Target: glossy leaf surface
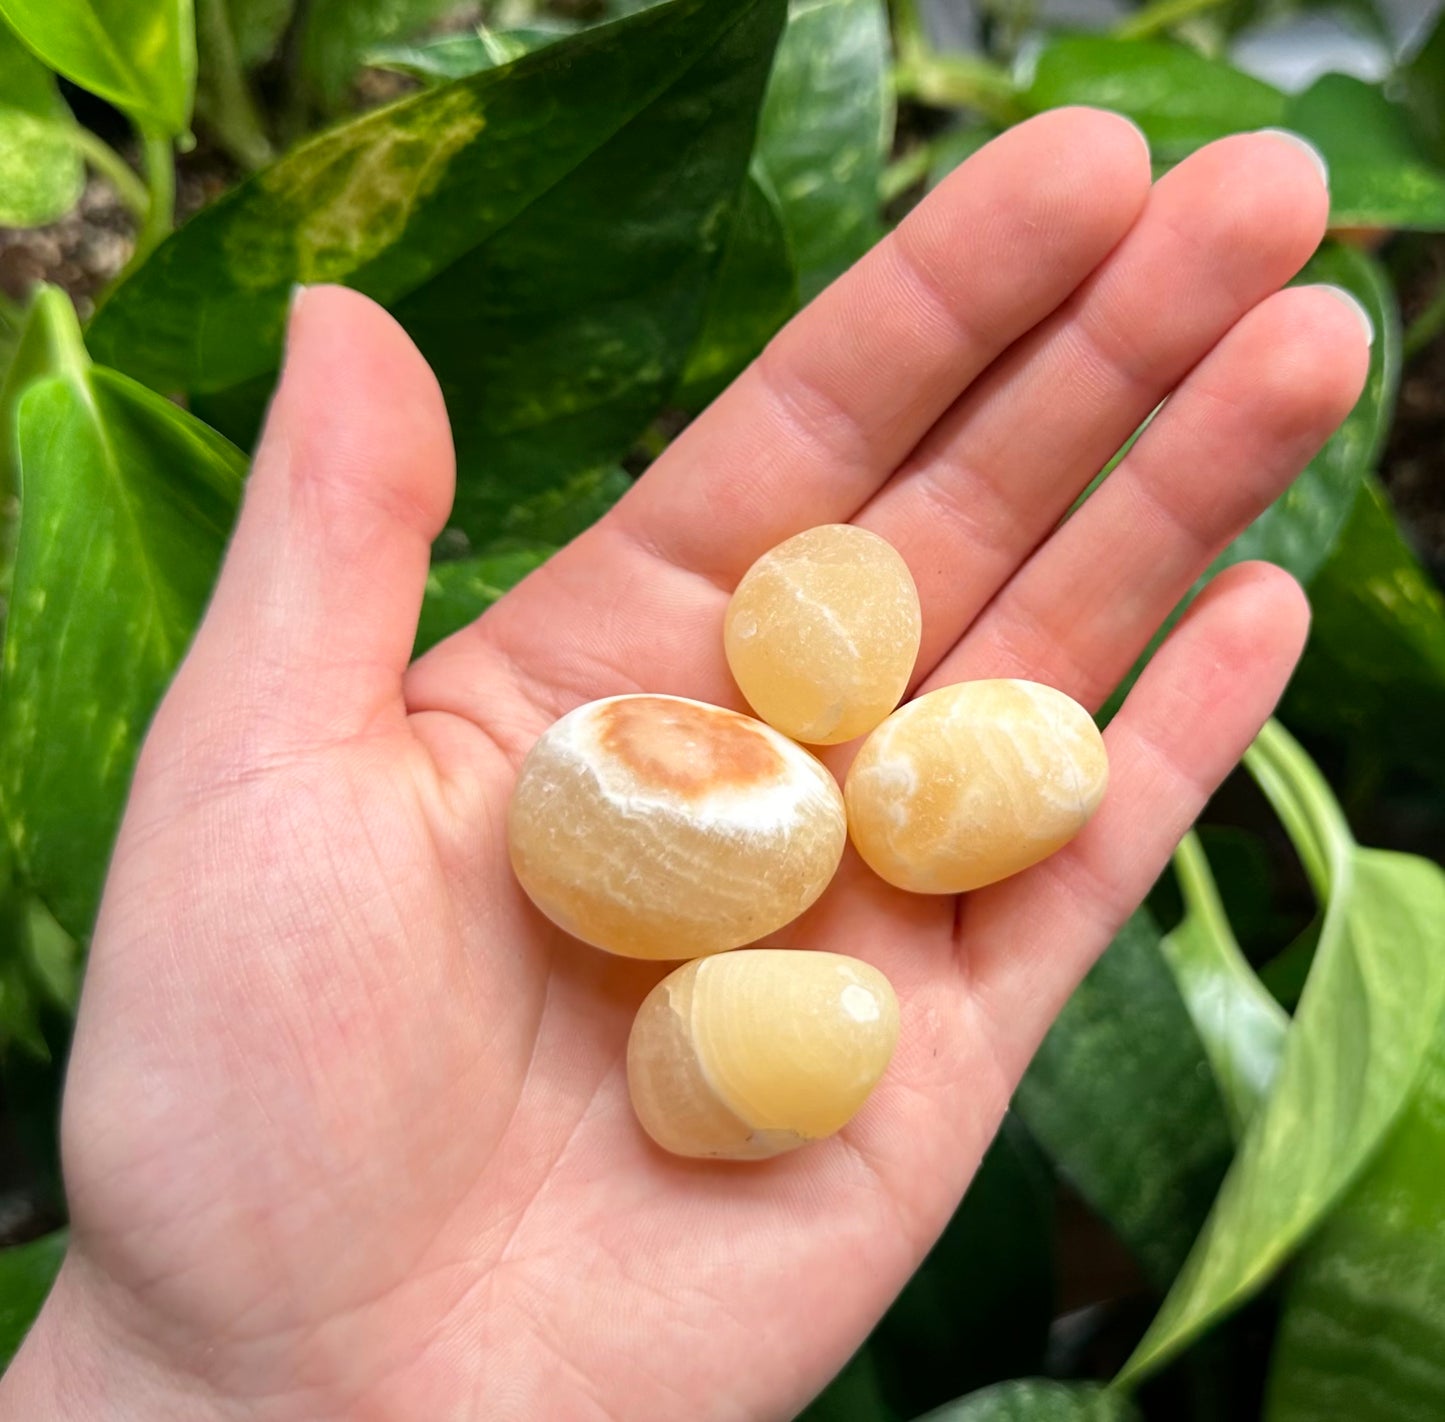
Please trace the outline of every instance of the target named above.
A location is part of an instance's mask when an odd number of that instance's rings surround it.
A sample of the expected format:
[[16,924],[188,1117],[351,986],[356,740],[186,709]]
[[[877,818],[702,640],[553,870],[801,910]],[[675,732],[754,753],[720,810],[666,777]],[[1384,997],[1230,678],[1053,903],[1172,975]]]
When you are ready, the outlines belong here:
[[728,232],[750,153],[760,96],[783,13],[778,0],[676,0],[616,24],[585,31],[506,66],[430,90],[342,126],[300,147],[205,211],[165,243],[96,315],[91,348],[159,389],[220,390],[275,369],[291,283],[343,280],[388,304],[428,356],[447,396],[460,461],[457,524],[482,539],[508,502],[619,457],[672,390],[701,322],[707,287]]
[[1125,40],[1099,35],[1056,36],[1045,44],[1022,96],[1030,112],[1083,103],[1116,111],[1134,120],[1146,134],[1157,162],[1172,163],[1208,142],[1231,133],[1280,125],[1287,101],[1279,91],[1221,61],[1211,59],[1188,47],[1158,40]]
[[272,57],[296,9],[296,0],[225,0],[238,58],[245,68],[253,67]]
[[1373,479],[1364,486],[1334,552],[1310,587],[1313,616],[1310,643],[1287,696],[1288,715],[1302,724],[1325,731],[1342,731],[1405,762],[1445,773],[1445,744],[1439,729],[1445,722],[1445,599],[1403,536],[1384,489]]
[[878,186],[893,119],[888,73],[889,51],[887,12],[880,0],[818,0],[795,7],[778,51],[759,128],[757,157],[776,195],[798,275],[800,297],[805,303],[867,250],[878,237]]
[[388,41],[412,37],[452,6],[450,0],[309,0],[303,13],[299,50],[299,79],[315,102],[325,111],[337,109],[347,97],[352,82],[370,50]]
[[1188,834],[1175,855],[1175,870],[1187,908],[1182,922],[1163,938],[1160,945],[1207,1054],[1236,1139],[1270,1091],[1282,1054],[1290,1019],[1260,981],[1238,947],[1197,835]]
[[[1273,1353],[1265,1422],[1435,1422],[1445,1414],[1445,1190],[1440,1187],[1445,1158],[1445,1026],[1442,1022],[1417,1091],[1379,1156],[1322,1228],[1301,1259],[1287,1290],[1282,1324]],[[1435,950],[1445,953],[1445,928],[1439,928]]]
[[9,829],[27,877],[63,926],[78,939],[88,937],[139,743],[161,694],[185,650],[210,591],[240,492],[244,461],[236,450],[177,407],[116,372],[89,364],[68,309],[57,304],[50,309],[57,362],[52,374],[31,384],[20,402],[17,424],[22,511],[0,691],[0,782]]
[[482,30],[441,36],[411,44],[392,44],[376,46],[366,55],[369,64],[409,75],[425,82],[442,82],[470,76],[513,60],[564,37],[570,31],[563,29],[522,29]]
[[1208,1062],[1159,947],[1160,932],[1148,912],[1136,912],[1064,1007],[1020,1085],[1014,1105],[1055,1166],[1129,1246],[1151,1280],[1162,1289],[1174,1278],[1207,1214],[1230,1155],[1229,1129]]
[[1397,228],[1437,231],[1445,229],[1445,173],[1426,156],[1412,135],[1405,111],[1386,97],[1380,88],[1350,76],[1329,73],[1289,102],[1284,124],[1311,140],[1321,151],[1330,169],[1331,221],[1335,226]]
[[1038,1379],[1021,1379],[997,1384],[928,1414],[924,1422],[1135,1422],[1139,1415],[1127,1398],[1109,1390],[1086,1384],[1070,1384]]
[[18,1349],[49,1292],[64,1256],[68,1237],[66,1231],[59,1231],[26,1244],[0,1250],[0,1370],[5,1367]]
[[140,125],[178,136],[187,132],[194,92],[196,57],[192,0],[0,0],[0,13],[31,50],[61,75],[112,103]]
[[488,607],[559,548],[600,518],[632,483],[624,471],[612,469],[587,473],[558,488],[513,505],[497,519],[491,540],[469,556],[433,564],[428,577],[414,651],[415,656],[479,617]]
[[1248,764],[1287,828],[1326,913],[1310,976],[1290,1030],[1273,1090],[1252,1119],[1203,1231],[1146,1336],[1119,1376],[1120,1383],[1136,1384],[1264,1285],[1327,1215],[1383,1142],[1420,1073],[1445,999],[1445,876],[1428,860],[1356,847],[1323,778],[1278,723],[1269,724],[1249,752]]
[[729,239],[709,292],[702,325],[690,354],[676,398],[686,409],[699,409],[720,393],[789,318],[797,306],[797,280],[779,206],[760,167],[745,182]]
[[84,168],[73,140],[74,120],[47,68],[0,21],[0,226],[27,227],[50,222],[67,212],[78,199],[84,183]]

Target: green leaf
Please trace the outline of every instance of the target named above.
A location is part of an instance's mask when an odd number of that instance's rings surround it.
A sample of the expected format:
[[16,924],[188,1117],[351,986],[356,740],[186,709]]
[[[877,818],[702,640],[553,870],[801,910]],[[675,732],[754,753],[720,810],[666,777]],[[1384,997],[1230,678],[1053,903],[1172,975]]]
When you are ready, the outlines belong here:
[[675,0],[625,21],[585,31],[506,66],[429,90],[340,127],[298,148],[202,213],[164,243],[100,310],[90,331],[95,353],[162,390],[217,391],[276,369],[291,283],[343,280],[388,304],[421,347],[447,394],[461,472],[455,520],[478,540],[511,501],[620,457],[671,392],[699,326],[709,279],[726,240],[751,148],[760,94],[783,14],[779,0]]
[[21,520],[0,693],[0,783],[9,830],[28,879],[69,934],[88,937],[140,739],[195,627],[210,591],[239,497],[245,462],[236,450],[186,413],[120,374],[88,363],[68,302],[46,303],[56,366],[46,378],[31,383],[20,403],[17,423],[21,493]]
[[876,1351],[866,1343],[850,1360],[819,1396],[797,1417],[796,1422],[902,1422],[901,1416],[890,1407],[884,1397],[878,1373]]
[[244,68],[251,69],[270,59],[276,52],[296,7],[296,0],[226,0],[227,7],[238,59]]
[[[702,324],[673,399],[686,410],[699,410],[715,398],[760,350],[797,307],[797,279],[779,205],[766,171],[756,161],[744,182],[723,255],[711,282]],[[371,60],[429,82],[466,77],[520,57],[564,37],[566,30],[481,31],[444,37],[420,45],[387,47],[370,55]]]
[[1059,1170],[1128,1245],[1152,1281],[1163,1289],[1174,1278],[1205,1218],[1230,1156],[1230,1133],[1208,1062],[1159,947],[1160,932],[1147,911],[1135,913],[1065,1006],[1020,1084],[1014,1106]]
[[1399,228],[1432,231],[1445,230],[1445,174],[1431,162],[1414,139],[1404,109],[1387,98],[1382,89],[1351,76],[1329,73],[1289,101],[1283,124],[1311,140],[1322,153],[1330,169],[1331,221],[1334,226]]
[[336,111],[347,97],[352,81],[368,52],[391,40],[413,36],[454,5],[451,0],[310,0],[303,13],[299,50],[299,79],[309,96],[324,111]]
[[560,487],[514,505],[496,520],[488,545],[469,557],[434,564],[429,572],[414,651],[417,657],[447,636],[466,626],[564,544],[595,522],[630,487],[630,478],[619,468],[589,472]]
[[429,572],[413,654],[419,656],[440,641],[466,626],[549,557],[556,548],[541,546],[535,548],[504,551],[434,565]]
[[1404,539],[1383,488],[1373,479],[1365,484],[1333,553],[1310,587],[1313,618],[1309,645],[1291,686],[1285,706],[1291,723],[1348,734],[1414,764],[1445,773],[1445,742],[1439,730],[1445,723],[1445,599]]
[[928,1414],[921,1422],[1137,1422],[1139,1415],[1128,1399],[1113,1391],[1085,1383],[1062,1383],[1037,1379],[1024,1379],[997,1384]]
[[893,101],[887,73],[890,57],[886,8],[880,0],[813,0],[795,7],[778,51],[759,127],[757,157],[776,194],[796,266],[801,299],[806,302],[862,255],[879,237],[878,186],[893,124]]
[[1283,1050],[1290,1019],[1257,977],[1238,946],[1197,835],[1189,833],[1175,852],[1175,868],[1186,907],[1185,918],[1160,944],[1208,1057],[1236,1139],[1270,1092]]
[[18,515],[19,472],[15,422],[20,399],[32,383],[51,374],[65,362],[75,322],[74,311],[66,294],[53,286],[36,289],[0,387],[0,592],[9,592]]
[[710,288],[701,329],[691,351],[675,399],[685,409],[698,410],[714,399],[759,352],[797,307],[797,282],[778,204],[761,169],[756,168],[746,180],[726,248]]
[[1398,77],[1405,103],[1414,120],[1413,128],[1426,150],[1436,161],[1445,162],[1445,12],[1443,10],[1409,61],[1399,70]]
[[429,83],[464,78],[507,63],[566,36],[571,31],[564,29],[536,29],[484,30],[443,36],[410,44],[381,45],[370,50],[365,57],[368,65],[399,72]]
[[975,122],[950,129],[929,144],[929,166],[927,172],[927,184],[930,190],[935,187],[954,170],[999,134],[993,125],[982,122]]
[[1027,110],[1035,113],[1061,106],[1084,104],[1117,111],[1137,122],[1149,140],[1156,163],[1173,163],[1207,143],[1231,133],[1280,125],[1285,111],[1286,97],[1271,86],[1185,46],[1154,40],[1124,40],[1098,35],[1055,36],[1044,47],[1021,97]]
[[84,183],[84,167],[74,140],[75,123],[51,74],[0,21],[0,226],[31,227],[52,221],[66,213],[78,199]]
[[30,49],[61,75],[118,107],[142,127],[174,136],[187,133],[194,93],[196,56],[192,0],[0,0],[0,13]]
[[34,987],[25,959],[25,898],[23,888],[14,877],[11,851],[8,844],[0,844],[0,1056],[14,1044],[43,1059],[47,1050],[39,1022]]
[[1055,1196],[1053,1176],[1020,1121],[1011,1114],[1005,1121],[943,1235],[872,1334],[871,1344],[883,1395],[897,1415],[909,1418],[988,1383],[1042,1369],[1055,1300],[1054,1237]]
[[[1310,1244],[1292,1277],[1274,1350],[1265,1413],[1267,1422],[1437,1422],[1445,1413],[1445,1191],[1440,1188],[1445,1153],[1445,1021],[1441,1021],[1421,1083],[1382,1151]],[[1445,951],[1445,936],[1437,922],[1435,952]]]
[[45,1009],[57,1009],[68,1017],[74,1014],[79,988],[81,961],[79,946],[54,920],[39,901],[15,877],[12,851],[7,843],[0,847],[0,1058],[13,1043],[39,1060],[48,1063],[51,1055],[42,1020]]
[[0,1371],[8,1365],[32,1325],[54,1282],[64,1256],[68,1238],[67,1231],[58,1231],[32,1242],[0,1251]]
[[1326,911],[1313,966],[1288,1037],[1273,1091],[1264,1107],[1255,1113],[1203,1231],[1150,1329],[1118,1377],[1120,1385],[1135,1385],[1259,1289],[1325,1218],[1382,1142],[1407,1099],[1421,1068],[1445,999],[1445,876],[1425,860],[1356,846],[1322,777],[1284,729],[1271,722],[1247,755],[1247,764],[1283,821]]

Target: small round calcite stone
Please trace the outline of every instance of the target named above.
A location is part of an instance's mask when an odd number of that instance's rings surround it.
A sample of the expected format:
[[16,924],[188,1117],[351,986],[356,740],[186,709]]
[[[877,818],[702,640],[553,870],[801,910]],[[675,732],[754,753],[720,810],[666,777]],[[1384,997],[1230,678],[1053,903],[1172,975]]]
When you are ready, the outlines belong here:
[[656,1143],[676,1155],[742,1160],[767,1158],[835,1133],[855,1115],[887,1068],[899,1033],[898,1005],[890,984],[879,971],[853,958],[822,952],[752,949],[692,962],[668,975],[645,999],[636,1017],[627,1048],[629,1093],[641,1124]]
[[812,744],[838,744],[871,731],[898,703],[908,685],[920,646],[921,620],[918,592],[902,556],[882,538],[854,525],[836,524],[813,528],[790,538],[765,554],[745,573],[728,606],[724,627],[725,653],[736,682],[756,714],[789,737]]
[[813,756],[759,721],[719,707],[666,695],[629,695],[595,701],[570,712],[547,730],[525,758],[511,802],[508,826],[511,860],[521,885],[543,913],[569,933],[609,952],[645,959],[684,959],[736,948],[784,926],[818,899],[837,869],[847,835],[841,792],[832,776]]
[[851,838],[860,855],[880,877],[899,888],[921,893],[957,893],[987,885],[1040,862],[1075,836],[1099,806],[1107,784],[1107,756],[1102,738],[1090,714],[1064,693],[1040,683],[1008,679],[962,683],[922,695],[890,716],[863,744],[848,773],[845,794]]

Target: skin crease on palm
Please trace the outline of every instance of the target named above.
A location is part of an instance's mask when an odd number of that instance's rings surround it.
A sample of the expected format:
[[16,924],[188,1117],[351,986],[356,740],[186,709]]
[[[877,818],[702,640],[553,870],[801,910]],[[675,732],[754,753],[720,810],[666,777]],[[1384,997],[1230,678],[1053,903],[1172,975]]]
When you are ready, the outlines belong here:
[[[1111,788],[1084,834],[1048,862],[960,901],[892,891],[850,855],[826,898],[775,942],[856,955],[887,972],[902,1004],[900,1047],[877,1093],[839,1137],[758,1166],[681,1162],[652,1147],[629,1112],[623,1062],[632,1013],[668,965],[622,961],[564,939],[526,902],[507,866],[504,811],[521,756],[551,720],[587,699],[644,689],[737,705],[720,636],[728,592],[759,553],[808,525],[853,520],[893,542],[918,580],[924,616],[918,687],[1000,675],[1041,679],[1097,707],[1213,553],[1283,489],[1354,403],[1368,367],[1361,314],[1329,289],[1281,290],[1323,235],[1328,195],[1309,152],[1280,134],[1237,135],[1202,150],[1155,183],[1140,135],[1116,116],[1075,109],[1033,119],[983,149],[793,323],[604,519],[467,629],[407,666],[432,540],[445,523],[454,475],[444,408],[431,374],[392,320],[357,294],[315,287],[295,307],[284,374],[213,604],[145,744],[92,947],[64,1104],[63,1145],[74,1241],[54,1293],[0,1389],[0,1415],[22,1419],[564,1419],[787,1419],[843,1364],[920,1260],[960,1199],[1036,1043],[1274,705],[1304,641],[1308,607],[1289,577],[1262,564],[1231,568],[1196,603],[1108,728]],[[1078,515],[1059,525],[1075,496],[1147,413],[1173,393],[1126,461]],[[825,752],[841,775],[849,746]]]

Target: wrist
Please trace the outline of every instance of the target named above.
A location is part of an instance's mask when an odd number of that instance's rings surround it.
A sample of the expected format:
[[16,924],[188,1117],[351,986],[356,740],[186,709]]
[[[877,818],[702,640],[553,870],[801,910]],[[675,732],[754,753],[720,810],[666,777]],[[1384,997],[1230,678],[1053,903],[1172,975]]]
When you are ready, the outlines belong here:
[[137,1344],[102,1303],[101,1288],[85,1262],[70,1251],[41,1313],[0,1381],[0,1422],[142,1422],[231,1422],[235,1415],[197,1379],[181,1377]]

